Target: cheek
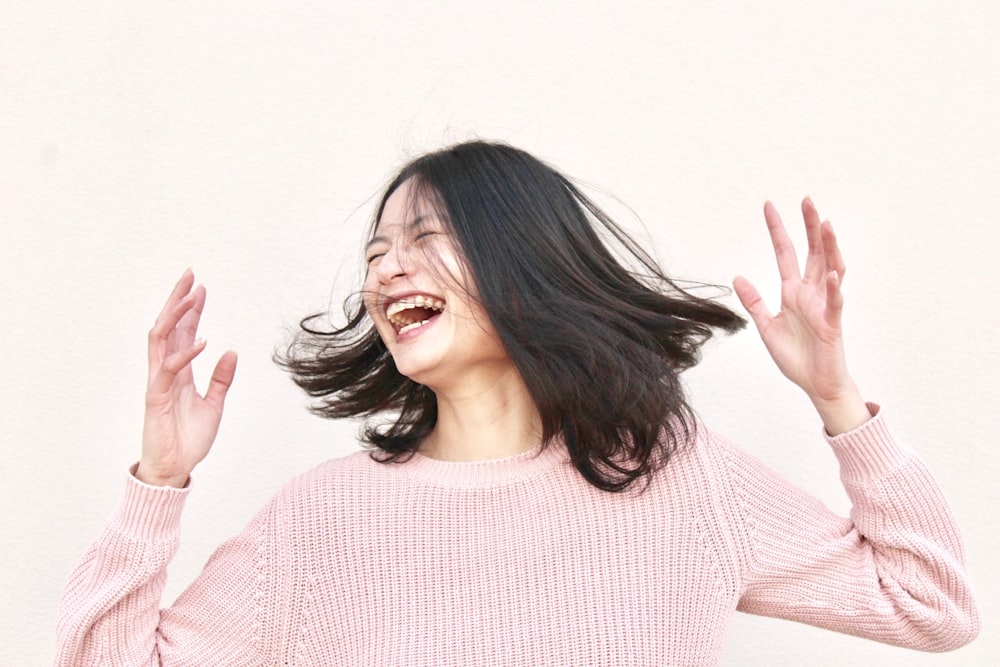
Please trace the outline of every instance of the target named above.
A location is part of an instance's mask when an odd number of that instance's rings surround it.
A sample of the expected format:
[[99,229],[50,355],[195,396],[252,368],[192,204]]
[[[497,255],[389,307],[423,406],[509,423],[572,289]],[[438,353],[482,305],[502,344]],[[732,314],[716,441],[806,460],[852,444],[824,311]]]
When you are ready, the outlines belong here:
[[463,258],[451,244],[444,244],[435,252],[433,269],[441,285],[459,297],[467,309],[477,309],[478,291],[473,276]]
[[364,301],[366,308],[369,303],[374,301],[377,297],[380,290],[380,285],[377,272],[377,268],[378,262],[376,261],[365,266],[365,271],[361,288]]
[[475,289],[471,273],[465,261],[461,256],[454,252],[445,252],[441,258],[441,266],[447,273],[449,279],[463,291],[473,292]]
[[380,324],[379,310],[378,303],[378,294],[375,288],[374,282],[369,273],[365,278],[362,288],[362,302],[369,317],[376,325]]

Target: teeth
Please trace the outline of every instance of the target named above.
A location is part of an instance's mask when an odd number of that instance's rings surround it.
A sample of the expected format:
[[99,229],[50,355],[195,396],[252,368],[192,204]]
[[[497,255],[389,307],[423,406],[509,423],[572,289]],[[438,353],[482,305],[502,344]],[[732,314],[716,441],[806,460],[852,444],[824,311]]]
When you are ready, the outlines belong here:
[[413,314],[400,315],[406,311],[418,308],[437,311],[443,311],[445,304],[444,300],[422,295],[418,295],[391,303],[386,309],[386,316],[392,324],[398,328],[398,334],[422,325],[425,321],[413,321]]
[[402,334],[406,332],[420,327],[424,325],[428,321],[419,321],[406,325],[399,329],[398,334]]
[[391,317],[405,310],[416,308],[427,308],[440,311],[444,309],[445,301],[431,297],[417,296],[415,297],[397,301],[389,305],[386,310],[387,316]]

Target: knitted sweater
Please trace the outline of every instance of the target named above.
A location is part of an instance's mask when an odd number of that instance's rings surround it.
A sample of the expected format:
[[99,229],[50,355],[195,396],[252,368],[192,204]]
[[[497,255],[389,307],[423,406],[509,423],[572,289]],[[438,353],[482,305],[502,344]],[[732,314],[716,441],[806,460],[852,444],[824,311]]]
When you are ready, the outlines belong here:
[[895,440],[880,414],[858,429],[828,440],[840,463],[842,480],[853,505],[852,518],[841,518],[705,427],[654,477],[645,492],[607,493],[590,486],[570,464],[564,448],[554,444],[540,451],[484,462],[443,462],[418,455],[404,464],[379,464],[362,452],[324,464],[285,485],[241,533],[219,547],[195,582],[168,609],[159,609],[167,564],[177,549],[180,515],[188,490],[152,487],[129,477],[124,500],[71,577],[61,602],[57,665],[425,665],[429,666],[650,665],[718,665],[731,620],[736,610],[788,619],[923,650],[946,650],[966,644],[978,633],[978,617],[964,570],[961,539],[941,493],[921,462]]

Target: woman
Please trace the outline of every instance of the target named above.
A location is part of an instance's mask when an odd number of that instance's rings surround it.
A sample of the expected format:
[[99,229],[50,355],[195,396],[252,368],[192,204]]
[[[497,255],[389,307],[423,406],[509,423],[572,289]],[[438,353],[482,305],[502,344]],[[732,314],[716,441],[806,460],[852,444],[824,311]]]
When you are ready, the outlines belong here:
[[[241,533],[223,545],[171,608],[158,608],[191,472],[210,450],[237,360],[231,352],[220,358],[203,399],[194,390],[189,363],[205,346],[194,338],[206,293],[184,274],[149,334],[149,377],[142,454],[117,513],[70,580],[63,601],[58,664],[718,665],[729,621],[736,610],[782,617],[914,648],[945,651],[968,643],[978,632],[978,618],[962,563],[962,543],[940,492],[915,456],[895,441],[878,406],[864,403],[845,366],[840,326],[844,266],[833,231],[807,199],[802,208],[810,248],[803,273],[775,209],[768,203],[764,212],[782,279],[782,309],[772,317],[749,281],[736,279],[734,286],[780,370],[806,392],[819,413],[854,507],[851,520],[836,516],[693,419],[678,379],[713,330],[736,331],[743,321],[723,306],[685,292],[565,178],[530,155],[507,146],[473,141],[424,156],[403,168],[380,201],[369,243],[364,291],[344,327],[322,332],[308,320],[283,361],[326,417],[371,416],[364,438],[372,450],[329,462],[290,482]],[[613,240],[629,265],[615,258],[601,237]]]

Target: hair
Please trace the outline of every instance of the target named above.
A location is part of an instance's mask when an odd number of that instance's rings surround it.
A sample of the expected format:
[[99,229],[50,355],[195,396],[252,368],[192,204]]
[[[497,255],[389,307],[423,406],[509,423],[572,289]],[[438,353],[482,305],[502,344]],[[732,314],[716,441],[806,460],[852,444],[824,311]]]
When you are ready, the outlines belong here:
[[[482,306],[541,416],[543,447],[561,439],[575,468],[591,484],[605,491],[623,491],[661,467],[693,434],[696,423],[679,375],[698,362],[700,348],[716,329],[734,333],[746,322],[727,307],[679,287],[629,235],[562,174],[526,152],[504,144],[470,141],[424,155],[406,164],[385,189],[371,226],[377,226],[389,197],[406,181],[432,204],[457,241]],[[388,420],[366,422],[360,435],[376,460],[387,463],[408,460],[435,426],[438,406],[433,391],[401,375],[356,294],[345,303],[346,325],[325,330],[315,325],[325,314],[307,316],[285,353],[275,358],[308,394],[318,399],[310,409],[327,418],[391,416]],[[602,235],[614,244],[625,262],[617,260]]]

